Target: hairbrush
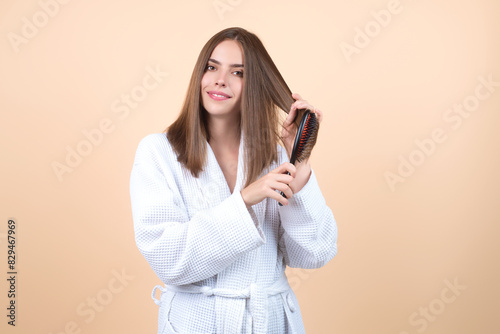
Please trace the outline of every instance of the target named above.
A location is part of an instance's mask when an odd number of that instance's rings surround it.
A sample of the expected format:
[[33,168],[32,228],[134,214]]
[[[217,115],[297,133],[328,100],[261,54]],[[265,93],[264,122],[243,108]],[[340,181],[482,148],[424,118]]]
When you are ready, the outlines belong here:
[[[316,142],[319,128],[319,123],[317,119],[316,114],[311,112],[309,109],[306,109],[302,116],[302,118],[297,131],[291,156],[290,163],[295,165],[295,161],[301,162],[305,160],[310,157],[313,148]],[[286,198],[286,195],[281,191],[281,195]],[[291,175],[288,171],[286,174]],[[282,206],[282,205],[279,201],[279,205]]]

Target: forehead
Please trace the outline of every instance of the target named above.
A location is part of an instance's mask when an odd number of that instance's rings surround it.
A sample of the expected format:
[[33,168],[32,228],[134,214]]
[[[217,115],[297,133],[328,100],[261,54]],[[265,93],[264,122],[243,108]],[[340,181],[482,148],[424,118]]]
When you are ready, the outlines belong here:
[[217,45],[213,51],[210,57],[211,59],[215,59],[223,64],[243,64],[243,58],[244,58],[240,43],[233,40],[225,40]]

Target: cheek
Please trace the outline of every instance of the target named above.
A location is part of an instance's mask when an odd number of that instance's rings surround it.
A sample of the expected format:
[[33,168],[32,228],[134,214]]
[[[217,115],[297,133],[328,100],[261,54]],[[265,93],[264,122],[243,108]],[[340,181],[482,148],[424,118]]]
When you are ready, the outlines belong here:
[[236,79],[238,80],[234,80],[232,87],[234,92],[241,96],[243,89],[243,83],[241,79]]
[[201,87],[202,89],[207,86],[208,81],[208,77],[206,72],[202,77],[201,80]]

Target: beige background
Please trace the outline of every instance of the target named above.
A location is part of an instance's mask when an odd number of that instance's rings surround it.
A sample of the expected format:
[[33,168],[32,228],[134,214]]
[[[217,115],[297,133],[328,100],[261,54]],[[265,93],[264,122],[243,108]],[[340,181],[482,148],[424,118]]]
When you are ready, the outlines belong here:
[[[135,246],[129,194],[129,177],[137,144],[147,133],[160,132],[177,117],[195,60],[204,43],[217,31],[230,26],[243,26],[260,36],[291,88],[325,113],[318,143],[311,159],[326,200],[337,220],[339,230],[338,257],[320,270],[289,270],[290,281],[298,295],[307,333],[378,334],[499,333],[499,200],[500,86],[496,87],[458,127],[442,118],[454,104],[473,103],[479,75],[500,83],[499,2],[492,0],[464,1],[401,0],[400,4],[389,0],[341,1],[252,1],[248,0],[192,1],[72,1],[47,8],[53,16],[44,15],[39,1],[0,1],[0,102],[1,182],[0,233],[2,333],[156,333],[157,308],[150,297],[152,287],[160,282]],[[17,327],[7,326],[6,239],[7,219],[13,217],[17,222],[18,275]],[[68,149],[86,148],[83,131],[98,128],[103,121],[109,128],[77,165],[59,179],[51,165],[65,162]],[[115,111],[122,94],[139,94],[148,67],[169,73],[127,114]],[[386,172],[398,173],[399,156],[421,163],[391,189],[384,176]],[[424,161],[414,140],[428,140],[438,127],[446,138]],[[391,21],[378,31],[372,13],[391,7]],[[359,51],[346,58],[340,47],[357,43]],[[356,31],[370,29],[370,43],[364,46]],[[115,274],[124,271],[128,279],[116,281]],[[31,31],[26,27],[35,20],[40,27]],[[30,36],[17,45],[10,40],[24,36]],[[462,286],[454,293],[445,282]],[[90,311],[92,300],[99,311]],[[480,87],[481,97],[489,92]]]

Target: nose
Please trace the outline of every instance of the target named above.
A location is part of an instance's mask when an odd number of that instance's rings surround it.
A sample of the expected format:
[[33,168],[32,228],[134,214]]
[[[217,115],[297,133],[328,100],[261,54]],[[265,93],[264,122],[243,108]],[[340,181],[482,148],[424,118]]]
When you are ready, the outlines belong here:
[[222,87],[226,87],[226,82],[227,78],[225,77],[229,74],[225,72],[227,71],[222,70],[220,72],[219,70],[217,77],[215,78],[216,80],[215,84],[218,86]]
[[219,77],[221,78],[218,78],[215,84],[218,86],[225,87],[226,85],[225,81],[223,77]]

